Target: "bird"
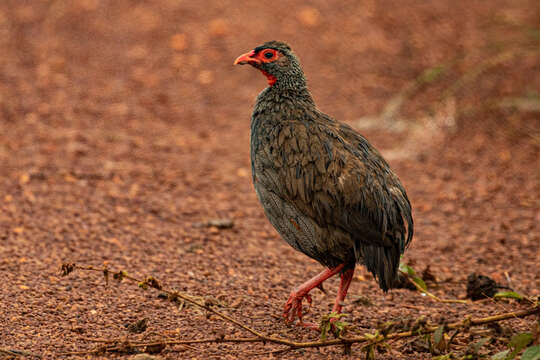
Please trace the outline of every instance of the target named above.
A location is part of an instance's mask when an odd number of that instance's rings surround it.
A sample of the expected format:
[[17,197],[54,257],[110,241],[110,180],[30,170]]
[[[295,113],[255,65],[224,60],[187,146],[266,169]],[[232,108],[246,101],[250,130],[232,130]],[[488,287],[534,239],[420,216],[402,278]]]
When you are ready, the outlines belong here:
[[254,189],[267,218],[284,240],[297,250],[322,264],[326,268],[321,273],[292,290],[283,310],[283,317],[289,324],[298,318],[298,323],[307,327],[318,327],[303,321],[302,300],[306,300],[311,308],[312,302],[310,291],[315,288],[323,289],[322,282],[340,273],[340,282],[332,313],[340,314],[357,264],[363,264],[373,275],[384,292],[391,288],[397,278],[400,258],[412,240],[414,228],[410,202],[401,182],[380,153],[367,139],[345,123],[339,122],[318,109],[311,95],[298,57],[287,43],[273,40],[267,42],[236,58],[234,65],[249,65],[261,71],[269,85],[258,95],[251,118],[250,154]]

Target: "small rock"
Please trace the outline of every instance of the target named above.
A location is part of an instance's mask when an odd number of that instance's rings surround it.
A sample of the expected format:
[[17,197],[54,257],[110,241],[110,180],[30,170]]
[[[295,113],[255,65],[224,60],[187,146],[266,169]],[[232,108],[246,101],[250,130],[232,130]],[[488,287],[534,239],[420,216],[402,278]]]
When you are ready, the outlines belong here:
[[[166,344],[160,343],[162,344],[157,344],[149,345],[144,348],[145,353],[150,354],[155,354],[160,353],[166,348]],[[154,359],[156,359],[156,357],[151,357]]]
[[471,273],[467,278],[467,298],[474,300],[493,297],[496,294],[498,286],[496,282],[492,279],[488,277],[483,275],[479,275],[475,273]]
[[320,21],[320,13],[316,8],[310,7],[304,7],[298,14],[298,18],[302,24],[306,26],[311,27],[318,25]]
[[173,35],[170,40],[170,47],[175,50],[180,51],[184,51],[187,47],[187,39],[186,35],[182,33],[178,33],[178,34]]
[[147,318],[143,318],[143,319],[137,321],[133,323],[124,325],[130,333],[140,333],[144,332],[147,328],[148,323],[148,319]]
[[212,84],[214,80],[214,76],[212,71],[208,70],[204,70],[199,73],[198,78],[199,83],[203,85],[207,85]]
[[429,282],[437,283],[437,279],[430,269],[430,265],[427,265],[425,269],[423,271],[421,277],[424,281]]
[[162,358],[163,357],[151,355],[143,353],[141,354],[137,354],[130,358],[130,360],[161,360]]
[[351,303],[365,306],[372,306],[373,304],[373,302],[366,296],[358,295],[360,296],[354,296],[354,297]]
[[396,280],[393,285],[393,288],[402,289],[406,289],[416,291],[417,289],[416,287],[410,279],[410,278],[400,272],[398,273],[398,277]]
[[213,227],[219,229],[229,229],[233,227],[234,227],[234,222],[232,219],[226,218],[222,218],[224,219],[212,219],[208,220],[205,222],[201,222],[193,223],[192,226],[196,228],[211,227]]
[[221,37],[227,35],[229,32],[229,28],[230,28],[227,22],[223,19],[214,19],[209,23],[208,27],[210,35],[214,37]]
[[248,177],[250,175],[250,171],[248,169],[244,168],[238,168],[236,174],[240,177]]
[[225,229],[232,228],[234,225],[234,223],[232,219],[224,218],[222,219],[212,219],[208,221],[208,225],[216,227],[220,229]]

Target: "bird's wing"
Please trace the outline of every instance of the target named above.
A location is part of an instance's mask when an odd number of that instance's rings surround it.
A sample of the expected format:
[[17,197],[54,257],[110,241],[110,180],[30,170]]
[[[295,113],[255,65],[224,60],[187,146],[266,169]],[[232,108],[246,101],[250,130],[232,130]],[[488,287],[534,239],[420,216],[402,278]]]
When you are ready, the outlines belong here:
[[367,140],[346,125],[335,122],[329,119],[325,121],[311,121],[293,120],[281,123],[268,130],[265,144],[255,148],[259,177],[255,181],[295,206],[299,211],[315,220],[322,227],[330,225],[340,228],[351,234],[351,238],[364,244],[387,247],[398,247],[401,254],[412,237],[413,227],[410,204],[404,189],[399,180],[376,149],[369,144]]

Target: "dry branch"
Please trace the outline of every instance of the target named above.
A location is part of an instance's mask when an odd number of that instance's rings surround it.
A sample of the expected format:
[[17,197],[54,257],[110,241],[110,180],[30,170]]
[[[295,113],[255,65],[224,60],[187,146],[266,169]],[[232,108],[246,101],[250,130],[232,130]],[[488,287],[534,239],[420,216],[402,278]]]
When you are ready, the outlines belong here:
[[[269,343],[286,346],[286,348],[271,351],[281,352],[296,349],[344,345],[342,346],[349,347],[353,344],[361,344],[365,347],[370,346],[389,340],[394,340],[432,333],[442,325],[425,325],[409,331],[383,334],[376,333],[353,337],[341,337],[330,340],[322,340],[306,342],[298,342],[284,338],[266,335],[243,324],[239,321],[213,308],[208,304],[197,301],[192,296],[164,288],[156,279],[150,277],[143,280],[138,279],[129,275],[124,271],[112,272],[106,268],[102,269],[91,266],[81,266],[73,264],[64,264],[62,267],[63,275],[67,275],[76,269],[81,270],[102,272],[108,280],[108,276],[111,272],[116,280],[126,279],[138,283],[139,287],[146,288],[151,287],[166,293],[171,301],[181,299],[206,310],[256,336],[247,338],[234,338],[220,337],[203,339],[183,340],[165,338],[149,342],[130,341],[125,338],[113,340],[85,338],[84,340],[107,344],[85,352],[77,352],[75,354],[90,353],[97,353],[111,351],[120,351],[124,349],[142,349],[156,346],[197,344],[206,343]],[[444,325],[446,330],[465,330],[473,326],[478,326],[510,319],[521,318],[535,314],[540,314],[540,303],[535,303],[532,307],[523,310],[504,313],[483,318],[475,318],[467,317],[463,320]],[[71,352],[62,355],[75,353]]]

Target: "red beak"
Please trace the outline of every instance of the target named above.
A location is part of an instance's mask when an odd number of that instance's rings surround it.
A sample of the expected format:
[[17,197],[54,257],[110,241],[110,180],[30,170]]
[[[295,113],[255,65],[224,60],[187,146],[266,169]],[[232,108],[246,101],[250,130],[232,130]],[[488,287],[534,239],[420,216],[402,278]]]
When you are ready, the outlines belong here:
[[255,64],[259,64],[262,62],[258,59],[253,57],[255,55],[255,51],[253,50],[249,52],[241,55],[234,61],[234,65]]

